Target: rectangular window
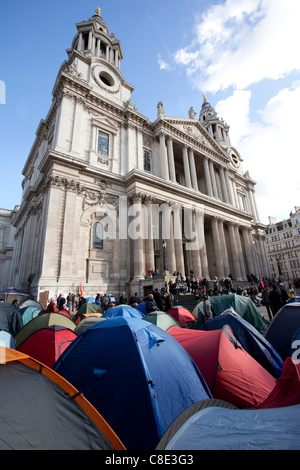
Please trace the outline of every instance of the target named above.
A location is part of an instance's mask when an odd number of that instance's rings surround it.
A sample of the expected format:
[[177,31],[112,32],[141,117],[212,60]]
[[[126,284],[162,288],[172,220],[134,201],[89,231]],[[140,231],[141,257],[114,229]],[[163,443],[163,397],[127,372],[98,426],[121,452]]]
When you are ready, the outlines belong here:
[[97,150],[98,154],[102,155],[103,156],[108,157],[109,147],[109,135],[99,131],[98,134],[98,141]]
[[145,150],[144,153],[144,170],[147,171],[151,171],[151,159],[150,154],[149,152]]

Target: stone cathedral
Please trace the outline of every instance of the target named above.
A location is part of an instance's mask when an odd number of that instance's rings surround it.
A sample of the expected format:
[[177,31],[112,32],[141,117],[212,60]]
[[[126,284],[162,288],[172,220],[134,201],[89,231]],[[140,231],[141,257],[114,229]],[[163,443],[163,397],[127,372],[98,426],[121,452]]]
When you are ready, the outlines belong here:
[[[255,198],[255,183],[242,166],[242,158],[230,142],[229,127],[217,114],[204,94],[202,107],[198,119],[192,107],[187,106],[187,117],[168,117],[162,101],[157,104],[157,119],[153,122],[139,112],[131,98],[134,87],[127,83],[120,70],[123,53],[121,43],[108,29],[97,7],[96,14],[86,21],[76,24],[77,32],[67,53],[67,59],[61,66],[52,92],[53,100],[47,116],[39,124],[33,145],[23,170],[22,201],[14,210],[0,212],[0,288],[12,286],[32,293],[37,299],[42,291],[48,291],[50,296],[71,292],[78,294],[80,283],[85,295],[91,296],[108,291],[116,296],[126,289],[129,296],[134,291],[144,295],[154,282],[146,278],[148,269],[157,269],[164,279],[159,279],[158,288],[178,270],[185,276],[194,271],[195,277],[222,278],[231,273],[236,281],[247,280],[247,274],[269,275],[269,267],[264,244],[264,226],[260,221]],[[131,212],[132,205],[146,208],[147,217],[140,217],[136,237],[120,228],[121,214],[128,225],[135,220],[136,212]],[[183,214],[186,207],[191,208],[188,221],[194,229],[193,234],[202,232],[201,242],[195,249],[187,249],[189,241],[183,226],[187,224]],[[106,208],[116,209],[115,237],[108,234]],[[152,208],[170,207],[168,218],[164,219],[164,211],[159,211],[154,223]],[[162,227],[167,224],[170,230],[170,237],[165,241]]]

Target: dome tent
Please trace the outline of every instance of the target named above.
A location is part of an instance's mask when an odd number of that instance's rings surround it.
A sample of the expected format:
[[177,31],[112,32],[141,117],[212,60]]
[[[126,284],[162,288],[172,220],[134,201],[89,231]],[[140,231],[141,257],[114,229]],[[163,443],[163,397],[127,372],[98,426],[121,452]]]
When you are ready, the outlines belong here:
[[[242,318],[247,321],[258,330],[263,333],[267,331],[268,325],[264,318],[260,314],[257,308],[253,302],[250,297],[247,297],[235,294],[229,294],[227,295],[215,296],[209,297],[212,307],[213,311],[216,316],[220,315],[226,310],[228,310],[231,306],[237,314]],[[193,314],[198,320],[198,325],[200,326],[204,323],[203,308],[203,301],[194,308]],[[199,313],[202,313],[200,318]]]
[[128,305],[120,305],[118,306],[110,309],[106,311],[103,317],[108,318],[122,317],[142,319],[144,315],[142,312]]
[[5,302],[0,302],[0,329],[8,332],[15,336],[23,327],[22,317],[20,311],[13,305],[9,303]]
[[101,414],[122,440],[127,449],[136,450],[153,450],[169,425],[184,409],[194,403],[211,397],[208,387],[194,362],[182,347],[166,332],[154,325],[139,319],[127,317],[119,317],[95,324],[79,336],[61,356],[53,368],[68,381],[83,392],[85,396]]
[[59,357],[70,344],[73,340],[77,338],[77,335],[71,330],[61,326],[53,325],[41,329],[35,332],[31,335],[18,347],[18,351],[28,355],[33,358],[41,362],[51,368],[55,363]]
[[269,341],[276,350],[279,353],[283,360],[285,360],[290,356],[291,350],[291,345],[293,337],[296,332],[300,327],[300,303],[294,302],[296,303],[285,304],[277,313],[274,317],[267,332],[265,337],[267,341]]
[[184,329],[177,327],[172,327],[167,332],[180,343],[190,355],[195,362],[203,376],[214,398],[225,401],[239,408],[250,408],[259,406],[268,396],[274,387],[275,383],[275,379],[257,362],[244,350],[234,336],[230,328],[226,325],[220,330],[206,332],[197,330]]
[[18,333],[15,337],[15,341],[16,349],[18,349],[21,344],[26,340],[28,336],[39,330],[48,326],[54,325],[63,326],[70,329],[74,331],[76,327],[75,323],[69,318],[62,314],[58,313],[47,313],[42,315],[35,318],[24,326]]
[[195,318],[187,309],[181,306],[175,306],[169,310],[168,313],[171,316],[178,322],[181,327],[189,328],[187,327],[192,326],[193,326],[196,319]]
[[178,324],[174,318],[168,314],[164,312],[160,311],[155,311],[148,314],[144,317],[142,318],[143,320],[148,322],[154,324],[165,331],[166,331],[172,326],[178,326]]
[[83,396],[79,391],[52,370],[39,362],[20,352],[0,347],[0,356],[6,360],[0,367],[0,450],[118,450],[125,450],[123,444],[101,416]]
[[199,411],[209,407],[221,407],[229,409],[238,409],[230,404],[226,402],[220,400],[212,399],[207,399],[200,402],[196,403],[185,410],[174,420],[161,439],[158,444],[155,450],[158,451],[165,450],[170,442],[177,433],[186,422],[191,418]]
[[[168,440],[163,450],[169,451],[229,450],[299,450],[300,434],[299,426],[300,414],[300,405],[276,409],[256,410],[247,410],[231,409],[220,406],[216,406],[212,405],[198,411],[187,419],[172,438]],[[162,450],[161,446],[156,450]]]
[[230,314],[222,314],[208,321],[200,327],[200,330],[208,331],[221,330],[225,325],[229,325],[235,337],[240,343],[245,351],[247,352],[269,372],[275,377],[280,377],[283,369],[283,360],[268,341],[249,323],[245,320],[237,316],[234,316]]

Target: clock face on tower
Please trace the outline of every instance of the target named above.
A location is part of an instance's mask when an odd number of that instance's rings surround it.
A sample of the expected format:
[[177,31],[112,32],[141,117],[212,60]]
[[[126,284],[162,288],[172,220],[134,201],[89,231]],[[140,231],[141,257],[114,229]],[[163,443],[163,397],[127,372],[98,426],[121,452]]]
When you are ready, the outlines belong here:
[[94,79],[98,86],[111,93],[116,93],[119,91],[120,87],[120,80],[116,74],[109,68],[102,64],[97,64],[99,65],[95,65],[92,69],[92,75]]
[[231,153],[230,157],[231,161],[231,162],[235,168],[238,168],[240,164],[239,159],[234,153]]

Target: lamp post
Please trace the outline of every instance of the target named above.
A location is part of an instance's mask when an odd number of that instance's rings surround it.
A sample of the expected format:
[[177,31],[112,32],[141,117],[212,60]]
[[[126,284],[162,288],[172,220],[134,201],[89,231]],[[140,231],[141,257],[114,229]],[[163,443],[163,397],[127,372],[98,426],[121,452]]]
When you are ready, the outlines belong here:
[[167,249],[167,244],[165,239],[163,239],[162,242],[163,254],[164,270],[164,275],[168,275],[169,274],[169,270],[167,264],[167,254],[166,247]]

